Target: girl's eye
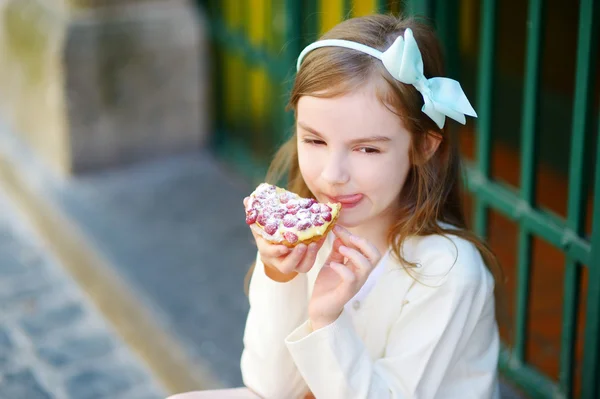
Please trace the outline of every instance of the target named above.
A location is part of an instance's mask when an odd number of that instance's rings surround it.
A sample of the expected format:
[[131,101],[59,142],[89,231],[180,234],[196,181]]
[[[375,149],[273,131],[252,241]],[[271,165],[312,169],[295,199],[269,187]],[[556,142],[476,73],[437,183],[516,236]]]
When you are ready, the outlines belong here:
[[309,144],[316,145],[320,145],[325,144],[325,142],[321,140],[311,139],[303,139],[303,142]]
[[376,149],[377,148],[365,147],[361,147],[357,149],[359,152],[367,154],[376,154],[380,153],[380,150]]

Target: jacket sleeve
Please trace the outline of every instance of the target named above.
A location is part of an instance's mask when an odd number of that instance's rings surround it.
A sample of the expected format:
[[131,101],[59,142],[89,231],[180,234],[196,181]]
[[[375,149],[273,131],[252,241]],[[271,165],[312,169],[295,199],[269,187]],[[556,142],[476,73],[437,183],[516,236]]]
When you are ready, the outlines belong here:
[[[372,360],[366,348],[354,328],[350,317],[345,310],[335,322],[316,331],[312,331],[307,321],[286,338],[286,342],[298,368],[316,398],[338,399],[359,398],[431,399],[436,397],[439,387],[447,373],[463,334],[470,335],[486,303],[493,302],[493,282],[485,279],[464,282],[454,277],[435,287],[414,283],[399,317],[391,326],[384,356],[379,359]],[[478,357],[482,378],[476,377],[464,386],[464,390],[456,395],[444,396],[454,398],[490,398],[494,394],[495,374],[498,350],[497,336],[491,326],[496,326],[494,321],[490,323],[489,342],[480,342],[482,355]],[[490,313],[490,306],[485,306],[486,312]],[[487,317],[494,317],[493,310]]]
[[271,280],[265,273],[263,264],[258,256],[249,287],[249,295],[250,309],[248,315],[243,339],[244,347],[241,359],[241,370],[244,383],[247,387],[263,398],[296,398],[301,397],[309,390],[297,369],[285,344],[285,338],[307,318],[307,278],[305,274],[300,274],[289,282],[281,283]]

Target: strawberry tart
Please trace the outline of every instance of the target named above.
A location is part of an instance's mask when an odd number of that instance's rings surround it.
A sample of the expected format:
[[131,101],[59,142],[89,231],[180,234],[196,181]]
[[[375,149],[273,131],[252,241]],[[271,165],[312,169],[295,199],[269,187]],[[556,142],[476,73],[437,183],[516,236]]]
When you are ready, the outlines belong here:
[[246,222],[252,230],[259,234],[269,242],[293,247],[301,243],[308,244],[319,240],[328,234],[335,224],[342,205],[338,203],[321,203],[311,198],[302,198],[296,194],[276,186],[265,183],[261,183],[250,196],[246,204]]

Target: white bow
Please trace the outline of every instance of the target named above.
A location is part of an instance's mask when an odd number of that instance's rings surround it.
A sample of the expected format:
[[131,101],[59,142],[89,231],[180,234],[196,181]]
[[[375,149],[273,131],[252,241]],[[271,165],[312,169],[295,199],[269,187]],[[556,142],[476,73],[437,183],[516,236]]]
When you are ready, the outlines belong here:
[[443,128],[445,121],[445,115],[463,124],[467,123],[465,115],[476,117],[477,114],[469,102],[459,83],[455,80],[438,76],[427,80],[423,73],[423,60],[419,49],[410,29],[406,29],[404,37],[400,36],[393,43],[381,56],[381,60],[388,71],[393,77],[401,82],[412,85],[422,94],[424,101],[422,111],[428,115],[439,127]]
[[404,36],[399,36],[389,48],[383,53],[378,50],[360,43],[345,40],[331,39],[317,41],[307,46],[300,54],[297,63],[297,67],[299,71],[302,60],[307,53],[319,47],[332,46],[349,48],[366,53],[381,60],[388,71],[395,79],[403,83],[412,85],[422,94],[424,101],[422,111],[426,114],[436,123],[439,128],[444,128],[445,118],[447,116],[463,124],[467,123],[465,115],[477,117],[476,113],[469,102],[459,83],[451,78],[437,77],[426,79],[423,72],[423,60],[411,29],[406,29]]

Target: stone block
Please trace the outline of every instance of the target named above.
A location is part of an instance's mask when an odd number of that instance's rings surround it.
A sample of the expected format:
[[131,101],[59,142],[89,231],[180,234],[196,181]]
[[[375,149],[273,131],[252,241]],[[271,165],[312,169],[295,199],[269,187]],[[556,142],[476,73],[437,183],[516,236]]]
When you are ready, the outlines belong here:
[[44,259],[39,257],[39,251],[37,251],[31,246],[17,244],[12,246],[0,246],[0,277],[3,277],[35,271],[39,271]]
[[110,2],[109,6],[99,6],[70,8],[42,0],[8,0],[0,9],[0,99],[0,117],[8,120],[11,126],[45,161],[62,174],[76,174],[197,149],[206,141],[208,129],[205,78],[207,65],[204,25],[193,2],[185,0],[161,0]]
[[13,346],[12,340],[11,340],[7,330],[3,328],[0,328],[0,353],[5,353],[11,350],[12,350]]
[[23,370],[17,372],[4,374],[0,380],[0,398],[13,398],[42,399],[53,399],[51,395],[44,389],[36,377],[30,370]]
[[68,336],[58,339],[45,342],[37,348],[37,353],[40,358],[50,365],[56,368],[68,367],[78,362],[97,358],[106,355],[112,351],[114,347],[114,343],[109,339],[107,335],[90,334],[86,334],[81,336]]
[[68,379],[66,383],[66,387],[69,397],[73,399],[98,399],[111,397],[115,397],[124,392],[130,389],[142,381],[143,377],[135,368],[130,368],[123,366],[117,366],[109,364],[107,367],[92,369],[86,369],[79,371]]
[[22,326],[29,336],[35,340],[40,339],[58,329],[67,329],[72,327],[84,317],[84,311],[79,304],[70,303],[60,307],[48,309],[41,308],[36,312],[30,315],[25,316],[21,321]]
[[0,375],[2,375],[2,372],[11,364],[12,356],[14,345],[6,329],[0,327]]

